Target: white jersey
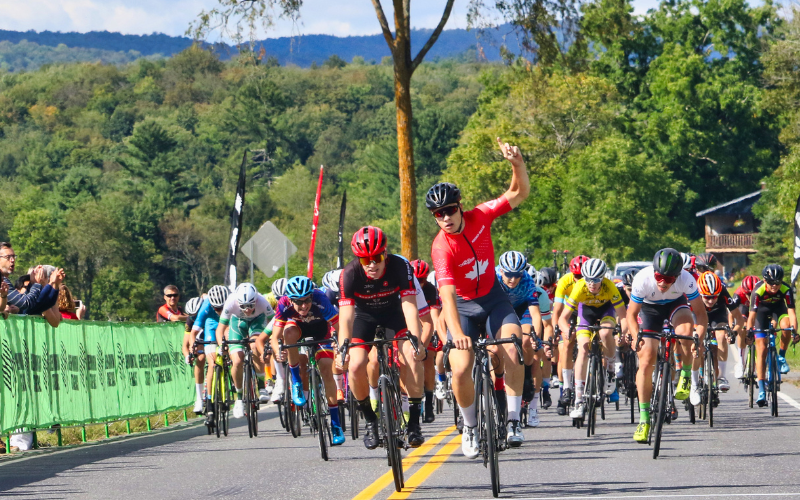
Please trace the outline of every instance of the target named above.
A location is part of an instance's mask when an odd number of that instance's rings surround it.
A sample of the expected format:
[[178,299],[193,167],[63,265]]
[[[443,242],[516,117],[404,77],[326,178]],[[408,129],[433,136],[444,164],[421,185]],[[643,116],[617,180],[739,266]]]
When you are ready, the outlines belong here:
[[420,318],[430,312],[430,308],[425,298],[424,293],[418,280],[414,275],[414,283],[416,290],[416,302],[418,309]]
[[239,305],[236,299],[235,294],[231,294],[226,301],[220,316],[220,321],[229,320],[233,317],[244,320],[252,320],[264,314],[267,319],[274,317],[275,313],[266,298],[259,294],[256,297],[256,301],[253,313],[246,315]]
[[688,271],[682,270],[680,275],[670,288],[664,293],[659,290],[655,279],[653,266],[649,266],[636,273],[632,284],[631,301],[641,304],[642,303],[659,305],[669,303],[679,299],[685,295],[689,301],[693,300],[699,296],[698,287],[696,280]]

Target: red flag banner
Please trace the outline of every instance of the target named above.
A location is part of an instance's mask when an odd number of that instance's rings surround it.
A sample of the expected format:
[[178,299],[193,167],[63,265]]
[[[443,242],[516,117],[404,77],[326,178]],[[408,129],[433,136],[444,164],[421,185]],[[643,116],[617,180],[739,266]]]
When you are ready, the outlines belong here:
[[309,279],[313,279],[314,259],[314,253],[319,217],[319,210],[323,177],[323,173],[324,167],[321,165],[315,202],[311,238],[309,253],[307,275]]

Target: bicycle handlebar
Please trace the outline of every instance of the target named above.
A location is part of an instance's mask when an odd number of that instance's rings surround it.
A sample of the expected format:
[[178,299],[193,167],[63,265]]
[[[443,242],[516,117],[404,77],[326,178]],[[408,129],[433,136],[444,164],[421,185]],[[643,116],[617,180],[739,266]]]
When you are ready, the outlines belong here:
[[280,349],[285,350],[292,348],[307,347],[317,346],[325,343],[329,343],[333,342],[333,339],[322,339],[320,340],[312,340],[308,341],[298,342],[294,344],[283,344],[282,341],[279,341]]
[[513,343],[518,355],[519,364],[524,364],[524,357],[521,343],[521,339],[514,335],[509,338],[501,339],[491,339],[486,338],[480,339],[473,344],[475,349],[485,348],[489,346],[502,344]]

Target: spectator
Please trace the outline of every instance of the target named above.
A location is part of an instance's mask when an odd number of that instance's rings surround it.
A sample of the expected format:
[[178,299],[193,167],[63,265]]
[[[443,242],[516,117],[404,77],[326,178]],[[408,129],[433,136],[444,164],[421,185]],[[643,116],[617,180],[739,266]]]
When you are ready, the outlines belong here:
[[1,313],[5,319],[6,317],[5,312],[9,287],[7,283],[0,278],[0,315]]
[[18,278],[13,287],[21,293],[26,293],[30,285],[31,277],[28,273]]
[[[36,304],[28,308],[24,313],[31,316],[42,315],[53,328],[58,327],[62,318],[61,314],[58,307],[58,301],[59,289],[65,275],[64,271],[53,266],[47,265],[40,266],[43,274],[40,284],[43,286]],[[32,276],[35,268],[28,269],[28,274]]]
[[158,310],[156,317],[156,322],[185,322],[188,317],[180,308],[178,304],[180,297],[179,289],[173,285],[169,285],[164,288],[164,296],[165,304],[161,306]]
[[43,280],[44,272],[41,266],[37,266],[31,276],[31,284],[24,294],[19,292],[13,287],[9,277],[13,272],[16,262],[16,256],[10,243],[6,242],[0,242],[0,274],[2,274],[2,280],[7,283],[9,288],[7,300],[7,309],[11,306],[10,312],[15,313],[24,312],[29,308],[36,304],[41,293],[42,286],[39,282]]
[[62,284],[59,290],[58,301],[57,303],[59,311],[63,319],[78,320],[83,319],[83,315],[85,314],[85,308],[80,300],[73,300],[73,298],[70,290],[66,285]]

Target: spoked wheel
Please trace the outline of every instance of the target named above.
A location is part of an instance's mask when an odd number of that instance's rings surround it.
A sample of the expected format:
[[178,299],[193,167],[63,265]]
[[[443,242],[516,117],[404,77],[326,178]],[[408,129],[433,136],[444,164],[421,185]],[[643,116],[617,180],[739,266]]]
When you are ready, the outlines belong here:
[[593,434],[594,423],[596,419],[596,400],[597,382],[596,384],[597,374],[595,368],[595,361],[593,358],[589,364],[589,375],[586,383],[587,393],[584,397],[584,401],[586,402],[586,434],[588,438]]
[[381,402],[381,418],[383,421],[384,431],[384,443],[387,448],[387,453],[394,480],[395,490],[399,493],[404,486],[404,481],[402,461],[399,448],[400,444],[398,440],[397,416],[401,414],[402,409],[398,401],[395,401],[394,393],[387,378],[383,376],[380,380]]
[[294,438],[296,438],[301,435],[300,409],[294,405],[291,396],[291,392],[288,387],[284,393],[284,404],[283,404],[288,424],[288,429]]
[[436,414],[440,414],[443,413],[443,408],[444,404],[443,400],[436,398],[435,407]]
[[485,464],[490,470],[490,474],[493,497],[498,498],[500,491],[500,481],[499,462],[497,446],[498,438],[498,427],[497,410],[494,403],[492,380],[488,377],[483,378],[483,385],[481,397],[481,411],[484,416],[483,428],[484,438],[486,442],[486,447]]
[[316,431],[320,450],[321,457],[324,461],[328,461],[328,442],[326,429],[327,425],[324,408],[327,408],[327,401],[325,401],[324,392],[319,374],[315,368],[311,372],[311,390],[312,388],[311,400],[313,404],[312,411],[313,411],[312,420],[313,426]]
[[214,382],[214,424],[216,436],[219,438],[221,436],[222,420],[222,414],[224,410],[223,393],[223,382],[222,378],[223,374],[221,367],[215,365]]
[[777,363],[777,357],[775,352],[771,349],[770,352],[769,368],[771,371],[771,379],[769,387],[771,400],[771,416],[778,417],[778,381],[779,373]]
[[358,404],[351,391],[348,395],[348,409],[350,422],[351,436],[353,440],[357,440],[359,436],[359,411]]
[[[597,399],[599,400],[601,420],[605,420],[605,404],[607,397],[605,394],[605,377],[604,371],[601,365],[598,370],[599,375],[598,378],[599,383],[598,383],[596,391],[598,395]],[[592,434],[594,434],[594,428],[596,421],[596,415],[593,424]]]
[[714,366],[714,360],[716,355],[716,351],[712,349],[706,357],[706,363],[704,376],[704,380],[706,387],[707,396],[706,407],[708,421],[710,427],[713,427],[713,410],[716,387],[716,380]]
[[670,410],[667,403],[667,396],[670,383],[671,385],[668,363],[663,363],[661,367],[661,372],[659,376],[659,381],[657,409],[657,417],[654,438],[653,458],[656,460],[659,454],[663,428],[664,423]]
[[251,367],[250,369],[245,369],[244,378],[244,393],[247,400],[243,402],[245,407],[246,416],[248,423],[248,430],[250,438],[256,437],[258,432],[258,425],[257,410],[258,396],[255,383],[255,374]]

